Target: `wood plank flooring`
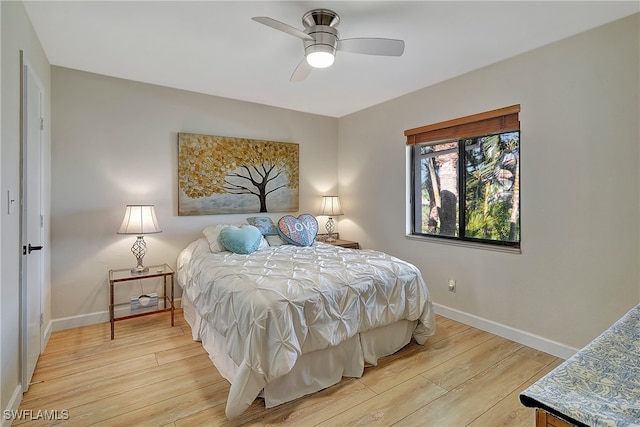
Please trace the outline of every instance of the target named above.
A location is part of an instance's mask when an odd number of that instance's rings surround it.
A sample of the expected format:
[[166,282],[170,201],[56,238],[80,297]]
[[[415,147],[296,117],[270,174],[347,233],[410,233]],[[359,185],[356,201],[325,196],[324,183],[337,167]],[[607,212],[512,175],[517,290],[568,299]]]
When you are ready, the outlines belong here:
[[305,426],[519,426],[534,427],[535,411],[519,404],[519,392],[561,363],[560,359],[443,317],[437,316],[437,333],[423,346],[411,343],[397,353],[380,360],[378,366],[368,367],[361,379],[346,378],[340,383],[320,392],[267,410],[258,398],[239,419],[229,421],[224,413],[229,384],[217,372],[200,343],[192,342],[190,329],[178,309],[175,328],[170,327],[169,314],[163,313],[116,323],[116,340],[110,341],[110,327],[107,323],[53,333],[46,349],[39,361],[30,387],[19,408],[24,417],[13,421],[14,426],[56,425],[75,426],[255,426],[278,425]]

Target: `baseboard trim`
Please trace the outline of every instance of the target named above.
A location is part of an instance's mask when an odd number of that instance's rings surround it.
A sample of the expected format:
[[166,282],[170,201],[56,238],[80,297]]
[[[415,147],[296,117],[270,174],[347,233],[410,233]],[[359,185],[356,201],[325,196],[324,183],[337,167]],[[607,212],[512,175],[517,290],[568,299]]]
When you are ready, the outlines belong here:
[[109,311],[104,311],[102,312],[98,312],[79,315],[66,317],[52,320],[52,328],[53,332],[69,329],[86,326],[99,323],[104,323],[109,321]]
[[[51,320],[51,329],[53,332],[58,331],[101,323],[105,323],[109,322],[109,311],[101,311],[92,313],[55,319]],[[174,300],[174,308],[181,308],[181,297]]]
[[11,416],[10,416],[12,412],[17,413],[20,404],[22,400],[23,393],[22,392],[22,383],[19,383],[14,390],[10,399],[7,406],[4,410],[1,418],[0,427],[7,427],[11,425],[15,419]]
[[42,338],[42,342],[41,349],[44,351],[49,340],[52,332],[53,323],[51,319],[47,325],[47,326],[44,331],[43,337]]
[[[442,305],[434,303],[434,311],[438,314],[448,318],[511,340],[555,356],[566,360],[579,350],[531,333],[514,328]],[[109,321],[109,316],[108,311],[99,312],[56,319],[52,320],[47,332],[47,340],[52,332],[100,323],[105,323]],[[176,308],[181,308],[181,299],[177,298],[174,302]]]
[[448,307],[434,303],[434,311],[438,314],[442,316],[468,325],[502,337],[547,353],[566,360],[579,350],[531,333],[514,328],[483,318]]

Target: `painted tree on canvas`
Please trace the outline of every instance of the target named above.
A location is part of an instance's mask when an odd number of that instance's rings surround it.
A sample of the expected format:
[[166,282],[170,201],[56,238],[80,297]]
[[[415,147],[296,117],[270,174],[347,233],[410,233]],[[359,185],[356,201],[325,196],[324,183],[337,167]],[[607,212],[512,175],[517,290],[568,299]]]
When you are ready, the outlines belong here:
[[190,198],[209,197],[215,194],[250,195],[258,197],[261,212],[267,212],[267,201],[270,195],[284,188],[297,189],[299,180],[298,151],[298,144],[192,134],[180,134],[179,167],[179,187]]

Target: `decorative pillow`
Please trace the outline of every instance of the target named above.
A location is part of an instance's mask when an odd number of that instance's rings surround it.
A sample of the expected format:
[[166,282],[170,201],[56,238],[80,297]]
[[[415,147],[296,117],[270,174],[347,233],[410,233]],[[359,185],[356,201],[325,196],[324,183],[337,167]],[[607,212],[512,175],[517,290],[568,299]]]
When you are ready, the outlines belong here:
[[213,225],[206,227],[203,231],[203,233],[207,239],[211,252],[216,253],[228,250],[220,243],[219,236],[222,229],[229,225],[224,224],[219,225]]
[[309,246],[313,244],[318,231],[318,223],[315,217],[309,214],[301,214],[297,218],[291,215],[284,215],[278,222],[278,232],[281,238],[291,244],[299,246]]
[[266,236],[262,236],[260,242],[258,249],[259,250],[267,248],[271,247],[270,246],[267,240],[266,241]]
[[264,236],[269,246],[278,246],[285,245],[288,243],[282,239],[279,235],[266,235],[268,236]]
[[251,225],[243,225],[239,227],[230,225],[220,230],[220,241],[225,248],[237,254],[249,254],[255,252],[260,245],[263,237],[259,229]]
[[277,235],[278,231],[273,221],[270,217],[250,217],[246,218],[247,222],[251,225],[255,226],[260,230],[263,235]]

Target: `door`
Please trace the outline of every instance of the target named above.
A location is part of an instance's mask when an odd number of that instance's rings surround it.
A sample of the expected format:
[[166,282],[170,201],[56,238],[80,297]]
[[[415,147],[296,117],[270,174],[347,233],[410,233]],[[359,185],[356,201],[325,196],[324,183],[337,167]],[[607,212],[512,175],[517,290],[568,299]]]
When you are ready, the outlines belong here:
[[41,352],[42,304],[41,300],[44,268],[42,251],[43,231],[42,198],[42,177],[43,103],[43,92],[36,76],[28,65],[23,65],[22,124],[22,182],[21,189],[22,211],[22,247],[21,307],[22,375],[23,391],[27,391],[39,356]]

